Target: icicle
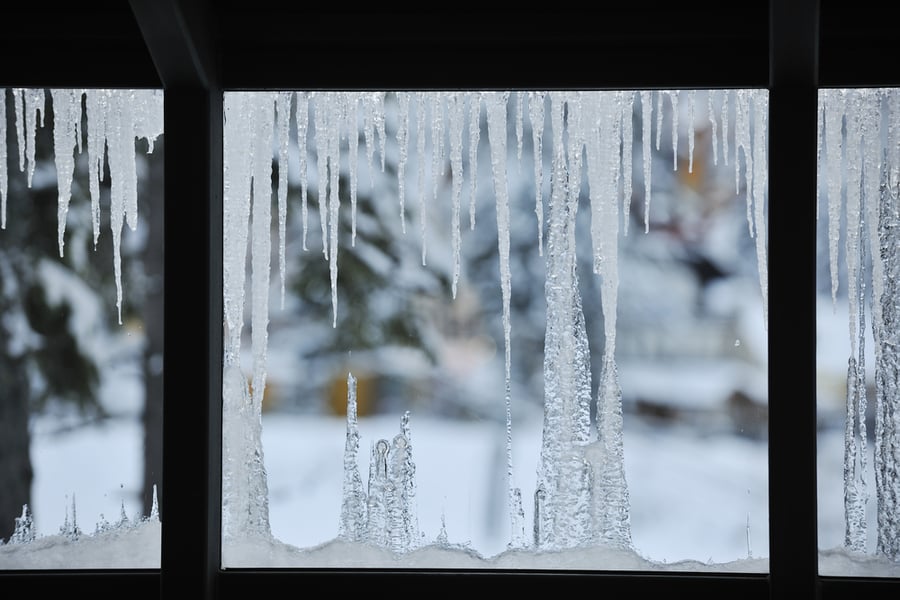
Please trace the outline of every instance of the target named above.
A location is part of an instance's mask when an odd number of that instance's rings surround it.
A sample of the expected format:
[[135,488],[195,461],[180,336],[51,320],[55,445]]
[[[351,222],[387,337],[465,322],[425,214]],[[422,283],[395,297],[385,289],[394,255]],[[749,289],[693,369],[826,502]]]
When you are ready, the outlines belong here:
[[[652,160],[651,137],[652,100],[650,91],[640,91],[642,110],[642,144],[643,166],[643,174],[645,191],[644,194],[644,229],[645,233],[649,233],[649,217],[652,183],[651,172]],[[659,123],[657,126],[659,132]],[[657,149],[659,145],[657,141]]]
[[425,163],[426,107],[427,95],[423,92],[417,92],[415,97],[417,106],[416,115],[417,134],[418,178],[418,191],[420,203],[421,256],[422,266],[426,266],[427,250],[427,233],[426,231],[427,217],[426,213],[427,203],[425,191]]
[[543,184],[543,153],[542,140],[544,124],[544,92],[531,92],[529,98],[529,117],[532,127],[535,191],[535,212],[537,217],[538,239],[538,248],[539,256],[543,256],[543,198],[542,194]]
[[278,171],[278,220],[279,242],[280,303],[281,308],[284,309],[285,301],[285,291],[286,269],[285,258],[288,176],[288,153],[290,137],[290,112],[293,92],[279,92],[276,98],[276,125],[278,133],[279,154]]
[[474,231],[476,218],[476,203],[477,181],[477,151],[480,139],[480,121],[482,94],[479,92],[472,92],[468,94],[469,104],[469,114],[470,118],[468,127],[470,178],[470,196],[469,215],[470,229]]
[[621,158],[624,223],[624,234],[627,235],[632,195],[633,130],[634,96],[634,92],[621,92],[621,147]]
[[737,95],[735,123],[735,158],[734,162],[735,172],[735,182],[736,194],[740,194],[740,162],[738,158],[739,149],[743,151],[745,180],[745,190],[747,213],[747,218],[750,237],[754,237],[754,222],[752,210],[753,166],[752,147],[750,125],[750,109],[749,92],[745,90],[738,90]]
[[223,246],[223,302],[225,322],[225,366],[236,364],[240,359],[241,333],[243,327],[247,248],[251,201],[251,184],[252,178],[251,161],[247,158],[253,154],[252,119],[252,106],[251,95],[240,93],[226,93],[224,97],[224,110],[225,114],[223,144],[224,165],[223,178],[223,238],[229,242]]
[[513,483],[511,421],[511,357],[510,340],[511,336],[510,307],[511,286],[509,256],[510,245],[508,192],[505,165],[506,158],[507,110],[508,93],[486,92],[483,97],[485,101],[496,206],[501,286],[503,306],[503,319],[505,358],[505,379],[507,454],[507,475],[509,486],[509,502],[512,538],[511,545],[518,546],[524,544],[524,540],[517,538],[517,534],[522,528],[515,510],[515,489]]
[[861,200],[860,191],[862,179],[860,147],[862,140],[862,133],[859,126],[859,110],[858,92],[850,90],[847,95],[846,128],[846,205],[845,209],[847,229],[845,239],[849,308],[849,328],[851,339],[851,353],[856,356],[857,309],[859,273],[862,264],[860,257],[860,235],[859,224],[861,216]]
[[432,177],[432,199],[436,204],[441,180],[444,173],[444,137],[443,114],[443,96],[439,93],[432,93],[428,95],[431,112],[431,139],[432,161],[431,175]]
[[15,112],[16,122],[17,142],[19,155],[19,171],[25,172],[26,163],[25,104],[25,90],[21,88],[12,89]]
[[118,312],[118,321],[121,325],[122,293],[121,270],[121,240],[122,230],[125,219],[127,194],[123,188],[123,182],[119,174],[124,172],[125,168],[122,162],[127,162],[125,145],[123,142],[124,132],[127,126],[123,125],[123,112],[121,108],[121,98],[118,94],[114,93],[107,98],[107,131],[109,151],[108,158],[111,179],[110,192],[110,223],[113,241],[114,259],[114,273],[116,285],[116,304]]
[[707,97],[708,104],[707,109],[711,130],[711,141],[713,156],[713,164],[718,166],[718,151],[717,128],[717,123],[714,102],[715,90],[708,90]]
[[7,134],[6,127],[7,120],[6,111],[6,88],[0,87],[0,229],[6,229],[7,202],[8,192],[7,148],[6,139]]
[[691,89],[688,93],[688,119],[689,117],[688,128],[689,154],[689,161],[688,172],[693,174],[693,160],[695,141],[695,127],[694,123],[695,115],[695,102],[696,90]]
[[845,100],[842,90],[825,90],[825,170],[828,207],[829,270],[831,278],[831,288],[833,304],[836,304],[839,285],[838,257],[838,246],[840,238],[840,217],[842,210],[842,195],[841,191],[843,152],[842,124],[845,107]]
[[96,249],[99,238],[101,221],[100,206],[100,184],[104,171],[103,167],[105,156],[107,106],[108,94],[101,90],[89,90],[85,90],[85,103],[87,128],[88,173],[94,248]]
[[363,126],[364,138],[370,183],[370,190],[374,190],[375,178],[374,153],[375,147],[375,116],[374,97],[368,94],[362,94],[363,114]]
[[666,93],[662,90],[656,91],[656,150],[660,151],[662,129],[663,115],[663,94]]
[[42,128],[44,124],[44,116],[46,112],[46,95],[44,89],[26,89],[23,91],[24,103],[24,113],[26,141],[27,175],[27,184],[28,188],[32,187],[34,171],[35,171],[35,152],[37,121],[38,112],[41,116],[40,125]]
[[266,383],[267,339],[271,244],[272,162],[273,152],[275,93],[259,93],[253,95],[253,126],[251,130],[253,143],[252,166],[251,277],[252,290],[251,315],[251,341],[253,360],[252,399],[254,407],[261,408]]
[[308,250],[307,244],[308,224],[308,181],[307,158],[307,142],[309,109],[308,96],[306,92],[296,91],[295,118],[297,131],[301,196],[302,242],[302,247],[304,251]]
[[326,162],[327,172],[320,173],[320,177],[329,177],[328,212],[329,234],[329,255],[328,253],[333,318],[333,328],[337,327],[337,289],[339,244],[338,243],[340,197],[339,192],[340,170],[340,154],[341,94],[333,92],[326,95],[328,100],[323,133],[326,138],[327,158]]
[[672,113],[672,140],[673,162],[673,170],[677,172],[678,164],[678,141],[679,107],[679,90],[672,90],[668,92],[671,105]]
[[824,167],[823,156],[824,134],[825,106],[825,90],[820,89],[818,92],[817,113],[817,160],[816,197],[816,220],[820,221],[822,197],[823,192],[821,182],[823,175],[822,171]]
[[342,110],[346,113],[345,117],[346,123],[346,135],[348,143],[348,165],[350,177],[351,223],[351,246],[355,246],[357,227],[357,198],[358,144],[359,140],[358,131],[358,97],[354,94],[341,95],[342,101]]
[[57,230],[58,236],[58,249],[60,257],[64,256],[64,237],[66,226],[66,221],[71,195],[71,189],[75,166],[74,156],[75,140],[75,123],[81,119],[80,100],[80,92],[67,89],[51,89],[54,118],[53,131],[55,164],[57,172],[58,192]]
[[767,234],[765,208],[766,204],[768,167],[767,162],[767,126],[768,104],[768,90],[758,90],[753,92],[753,130],[752,166],[754,170],[752,181],[752,195],[753,199],[757,266],[762,298],[763,308],[764,324],[767,329],[768,301],[767,249]]
[[384,173],[386,165],[385,163],[386,159],[385,154],[386,145],[385,118],[385,103],[384,105],[385,96],[385,92],[375,92],[372,97],[373,105],[373,111],[374,127],[379,139],[379,150],[381,165],[381,172]]
[[330,96],[325,93],[318,93],[314,98],[314,109],[313,134],[316,150],[318,189],[318,203],[322,240],[322,248],[324,257],[328,260],[329,254],[328,221],[327,203],[328,191],[327,157],[328,153],[327,124],[330,107],[329,100]]
[[398,120],[397,142],[399,151],[398,170],[399,202],[401,229],[404,235],[406,232],[405,201],[405,171],[408,155],[409,133],[409,112],[410,98],[411,94],[408,92],[397,92],[398,110],[399,111]]
[[523,149],[524,121],[524,104],[527,92],[520,91],[516,93],[515,133],[516,131],[517,149],[517,159],[521,161]]
[[722,113],[721,117],[722,123],[722,152],[724,163],[727,167],[729,164],[729,139],[728,135],[729,131],[729,118],[732,90],[724,90],[722,94]]
[[345,448],[343,462],[343,483],[342,502],[339,527],[339,537],[352,541],[363,541],[365,537],[365,528],[367,517],[366,504],[367,500],[359,471],[358,460],[359,439],[360,437],[357,418],[357,380],[352,374],[348,373],[347,384],[348,388]]
[[464,121],[464,99],[459,97],[458,93],[448,93],[446,101],[448,113],[448,126],[450,149],[450,157],[452,184],[452,214],[451,227],[453,262],[452,297],[456,299],[458,282],[460,274],[460,249],[461,243],[460,220],[460,211],[461,193],[463,181],[462,138],[462,133]]

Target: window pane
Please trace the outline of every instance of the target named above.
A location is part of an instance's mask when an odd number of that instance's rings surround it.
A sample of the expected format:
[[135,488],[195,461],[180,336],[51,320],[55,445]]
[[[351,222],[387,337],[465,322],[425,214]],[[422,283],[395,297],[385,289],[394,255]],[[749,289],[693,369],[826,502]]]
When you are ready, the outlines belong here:
[[900,487],[900,433],[897,389],[898,281],[898,206],[897,177],[899,165],[897,132],[899,96],[896,89],[830,89],[819,91],[819,230],[817,382],[819,423],[818,449],[820,573],[830,575],[900,576],[900,507],[897,500]]
[[0,416],[0,569],[63,569],[160,567],[160,526],[156,504],[161,476],[162,278],[162,92],[157,90],[3,89],[0,107],[0,191],[3,227],[0,238]]
[[765,238],[767,93],[760,90],[674,91],[643,92],[232,92],[225,95],[224,566],[587,568],[766,571],[768,549],[766,302]]

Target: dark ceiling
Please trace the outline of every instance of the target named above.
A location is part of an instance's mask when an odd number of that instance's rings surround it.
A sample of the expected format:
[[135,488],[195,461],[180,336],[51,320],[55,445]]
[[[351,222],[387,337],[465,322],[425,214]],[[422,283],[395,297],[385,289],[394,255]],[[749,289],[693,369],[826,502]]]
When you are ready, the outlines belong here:
[[[0,86],[40,86],[155,87],[177,83],[187,46],[198,48],[200,64],[227,89],[298,88],[451,88],[734,87],[762,87],[768,85],[768,2],[725,11],[702,2],[659,2],[623,3],[581,10],[555,11],[549,10],[463,11],[446,9],[410,11],[373,11],[309,10],[303,3],[278,0],[190,2],[175,0],[85,0],[48,9],[40,3],[5,3],[0,10],[3,33],[0,37]],[[863,3],[820,1],[819,84],[824,85],[890,85],[900,78],[883,67],[884,57],[897,55],[899,34],[894,24]]]

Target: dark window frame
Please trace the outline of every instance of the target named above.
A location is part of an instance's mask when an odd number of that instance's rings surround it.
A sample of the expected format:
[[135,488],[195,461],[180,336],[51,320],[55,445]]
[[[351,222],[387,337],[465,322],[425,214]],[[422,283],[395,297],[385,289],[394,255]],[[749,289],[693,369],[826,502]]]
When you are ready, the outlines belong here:
[[[561,585],[596,586],[595,590],[740,598],[836,598],[848,595],[899,594],[900,579],[819,577],[816,504],[815,259],[816,104],[818,87],[900,86],[900,70],[892,64],[900,39],[874,3],[827,0],[768,0],[737,10],[699,3],[642,2],[635,8],[595,8],[583,11],[378,11],[351,13],[308,9],[280,0],[233,1],[133,0],[129,3],[85,0],[56,12],[3,6],[0,19],[20,26],[0,40],[3,87],[162,87],[165,91],[165,284],[167,309],[165,329],[164,486],[170,500],[164,503],[160,570],[0,571],[0,589],[45,595],[83,593],[102,598],[246,598],[260,590],[311,589],[323,586],[355,592],[396,585],[398,593],[433,590],[456,595],[496,585],[505,592],[559,593]],[[220,569],[221,506],[222,208],[222,91],[247,89],[677,89],[762,87],[770,90],[769,156],[769,459],[770,572],[766,574],[624,572]],[[533,65],[555,65],[548,72]]]

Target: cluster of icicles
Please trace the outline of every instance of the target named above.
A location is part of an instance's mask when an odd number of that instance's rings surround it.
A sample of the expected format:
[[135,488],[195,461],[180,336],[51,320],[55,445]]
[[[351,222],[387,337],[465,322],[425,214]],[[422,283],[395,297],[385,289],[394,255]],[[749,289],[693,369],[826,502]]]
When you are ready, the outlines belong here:
[[[386,171],[386,136],[395,135],[399,156],[396,167],[397,217],[405,234],[410,197],[417,205],[422,264],[428,262],[428,210],[439,202],[451,202],[452,293],[455,298],[459,273],[463,188],[469,187],[469,226],[475,228],[476,169],[481,135],[487,134],[496,214],[505,352],[506,447],[511,547],[563,548],[597,544],[631,547],[629,503],[623,463],[621,395],[615,361],[617,254],[620,220],[627,227],[632,197],[634,122],[639,124],[644,192],[644,230],[649,226],[653,113],[656,117],[655,147],[661,148],[664,110],[670,111],[672,149],[678,169],[679,115],[687,108],[689,169],[693,168],[695,116],[706,110],[712,137],[713,161],[734,164],[736,196],[745,191],[749,234],[756,239],[763,305],[766,297],[767,90],[717,90],[706,93],[704,105],[697,106],[698,92],[690,91],[511,92],[235,92],[224,95],[224,295],[225,327],[224,528],[226,535],[269,532],[265,469],[260,443],[262,394],[265,387],[272,233],[277,223],[282,305],[284,301],[288,169],[299,169],[303,251],[308,251],[308,193],[310,169],[315,168],[322,252],[329,265],[335,325],[339,308],[337,291],[340,218],[350,218],[352,246],[356,236],[357,167],[363,143],[370,173]],[[547,327],[544,359],[545,417],[532,543],[526,535],[521,490],[513,482],[510,365],[510,215],[507,168],[509,126],[514,128],[521,160],[526,118],[530,124],[534,160],[536,249],[546,260]],[[575,218],[581,196],[589,197],[594,273],[600,277],[605,335],[601,380],[597,386],[597,428],[590,425],[591,388],[590,357],[575,270]],[[343,536],[408,551],[417,541],[408,506],[397,536],[379,537],[363,518],[362,484],[349,453],[345,458],[345,489],[340,531]],[[249,385],[239,370],[248,261],[250,266],[252,381]],[[439,193],[437,177],[427,186],[424,166],[430,162],[432,174],[443,173],[450,163],[450,199]],[[543,197],[544,144],[550,148],[550,195]],[[348,421],[347,453],[356,452],[358,432]],[[407,163],[412,157],[418,169],[414,187],[407,185]],[[290,165],[291,144],[298,144],[299,165]],[[273,161],[278,165],[278,179],[273,182]],[[340,202],[349,196],[349,209]]]
[[[76,162],[75,154],[87,153],[89,187],[94,245],[98,243],[100,232],[100,184],[104,177],[104,166],[110,170],[110,198],[109,219],[113,241],[118,317],[120,324],[122,309],[121,256],[120,248],[123,223],[133,231],[138,224],[137,172],[135,160],[136,140],[143,138],[148,142],[148,153],[153,151],[154,140],[163,133],[163,94],[161,90],[76,89],[45,89],[12,88],[19,170],[27,173],[27,186],[31,188],[35,169],[35,149],[37,126],[45,127],[48,103],[52,101],[54,153],[58,188],[58,243],[60,257],[64,254],[65,231]],[[6,89],[0,88],[2,99],[0,103],[0,225],[5,230],[9,178],[6,139]]]
[[867,524],[869,511],[867,427],[866,340],[866,304],[868,300],[875,360],[874,463],[876,514],[875,553],[900,561],[900,363],[896,349],[900,348],[900,229],[900,200],[898,194],[900,167],[900,95],[896,89],[831,89],[819,91],[818,145],[820,181],[818,199],[826,199],[832,298],[836,303],[839,284],[839,244],[843,236],[849,315],[850,355],[848,361],[844,469],[845,547],[864,554],[868,543]]

